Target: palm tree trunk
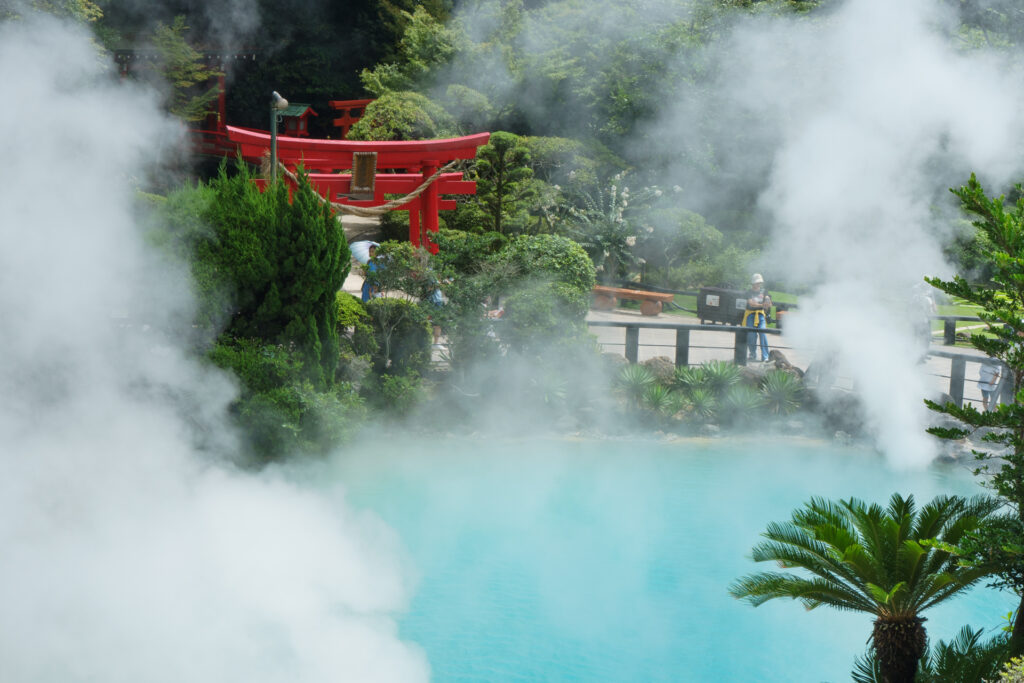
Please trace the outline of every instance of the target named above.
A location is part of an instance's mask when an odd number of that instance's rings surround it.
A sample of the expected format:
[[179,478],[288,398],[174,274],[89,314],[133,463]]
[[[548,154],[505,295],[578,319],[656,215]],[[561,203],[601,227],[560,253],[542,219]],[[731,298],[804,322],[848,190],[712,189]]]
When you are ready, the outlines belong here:
[[1024,593],[1020,597],[1020,602],[1014,620],[1009,643],[1009,653],[1011,657],[1018,657],[1024,654]]
[[914,683],[919,661],[925,651],[926,643],[926,634],[923,625],[924,619],[916,616],[880,617],[874,623],[872,638],[884,683]]

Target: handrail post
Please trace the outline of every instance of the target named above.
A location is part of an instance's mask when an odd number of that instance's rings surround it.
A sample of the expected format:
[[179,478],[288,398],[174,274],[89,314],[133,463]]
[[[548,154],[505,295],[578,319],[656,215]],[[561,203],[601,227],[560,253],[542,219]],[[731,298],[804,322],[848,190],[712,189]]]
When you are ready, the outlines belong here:
[[1009,366],[1005,364],[1001,364],[1000,371],[1000,378],[998,386],[999,394],[995,403],[1005,403],[1010,404],[1015,401],[1015,396],[1013,388],[1015,383],[1014,379],[1014,375]]
[[961,408],[963,403],[966,360],[963,358],[953,358],[952,362],[950,378],[950,389],[949,393],[954,404]]
[[634,364],[638,363],[639,328],[632,325],[627,325],[625,332],[625,356],[628,362]]
[[690,338],[690,330],[679,328],[676,332],[675,367],[687,367],[689,364],[688,354]]
[[746,366],[747,350],[747,336],[749,333],[745,331],[736,331],[735,335],[734,354],[734,361],[736,365]]
[[951,319],[946,319],[944,322],[944,344],[948,346],[954,346],[956,342],[956,321]]

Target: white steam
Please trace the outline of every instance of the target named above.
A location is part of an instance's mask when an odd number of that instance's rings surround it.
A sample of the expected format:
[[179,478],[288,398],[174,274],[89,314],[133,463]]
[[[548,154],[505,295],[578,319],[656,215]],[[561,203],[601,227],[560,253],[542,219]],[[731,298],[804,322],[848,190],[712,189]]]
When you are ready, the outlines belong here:
[[117,80],[84,31],[49,18],[0,23],[0,76],[6,98],[0,113],[0,310],[0,541],[5,555],[0,571],[0,679],[7,681],[248,681],[427,680],[429,667],[420,649],[400,642],[394,617],[407,603],[409,582],[395,536],[380,522],[271,474],[240,473],[210,454],[228,452],[233,440],[222,418],[234,391],[226,377],[191,362],[177,334],[191,311],[186,278],[148,251],[133,220],[134,185],[180,137],[180,130],[157,110],[154,96]]
[[[660,184],[682,186],[685,208],[707,215],[734,215],[750,196],[758,197],[758,211],[749,217],[751,230],[764,232],[762,261],[754,265],[769,282],[812,286],[790,328],[796,346],[828,353],[864,398],[879,444],[899,466],[929,462],[936,443],[922,433],[929,416],[920,399],[930,395],[908,311],[924,275],[945,277],[952,273],[941,252],[952,235],[956,206],[947,189],[963,184],[974,171],[997,193],[1022,170],[1019,153],[1024,137],[1019,79],[1021,54],[970,47],[949,4],[934,0],[845,0],[806,14],[766,11],[727,15],[709,13],[700,0],[636,0],[632,2],[597,3],[585,12],[578,3],[556,2],[525,12],[515,48],[524,56],[544,55],[538,67],[566,74],[556,108],[537,105],[551,100],[551,74],[513,76],[498,53],[481,50],[469,64],[454,64],[450,75],[487,93],[498,106],[515,101],[539,134],[549,131],[585,138],[591,134],[573,96],[573,74],[615,62],[617,40],[640,34],[659,37],[665,27],[703,42],[703,46],[656,53],[658,38],[636,46],[673,76],[641,95],[658,111],[621,147],[644,172],[645,159],[664,159],[666,149],[678,150],[679,164],[658,171]],[[460,15],[471,39],[484,44],[514,16],[495,1],[460,2]]]
[[922,433],[929,416],[920,399],[930,395],[908,317],[914,315],[913,288],[926,276],[949,276],[950,269],[941,255],[942,237],[948,236],[949,186],[965,182],[971,170],[1005,183],[1008,174],[1021,168],[1016,154],[1021,142],[1020,100],[1007,85],[1005,68],[989,57],[956,51],[948,37],[952,25],[934,1],[918,0],[898,3],[860,0],[848,2],[829,21],[743,26],[733,40],[747,49],[732,52],[747,55],[732,74],[741,105],[757,110],[758,100],[742,98],[742,92],[761,97],[781,136],[761,204],[776,226],[764,271],[773,279],[819,284],[814,296],[803,299],[791,330],[795,346],[833,352],[861,396],[881,447],[897,465],[926,464],[933,456],[934,442]]

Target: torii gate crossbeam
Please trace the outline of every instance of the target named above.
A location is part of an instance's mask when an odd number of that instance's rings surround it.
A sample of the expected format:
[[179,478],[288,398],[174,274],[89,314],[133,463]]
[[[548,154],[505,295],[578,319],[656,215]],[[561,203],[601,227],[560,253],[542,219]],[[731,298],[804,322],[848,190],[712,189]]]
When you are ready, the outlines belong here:
[[[412,141],[368,141],[326,140],[277,136],[277,159],[292,171],[301,164],[310,174],[310,182],[329,200],[337,203],[361,206],[379,206],[387,202],[384,194],[409,192],[431,177],[437,170],[450,161],[475,158],[477,149],[488,142],[490,134],[486,132],[458,138]],[[462,180],[462,173],[444,173],[418,197],[397,210],[409,210],[410,240],[415,246],[422,246],[437,254],[437,245],[429,236],[439,228],[438,210],[455,209],[455,200],[441,199],[442,194],[475,194],[475,182]],[[389,171],[404,170],[408,173],[378,173],[375,177],[375,191],[373,200],[357,201],[345,197],[352,175],[337,172],[352,169],[354,152],[376,152],[377,168]],[[258,164],[270,148],[270,133],[232,126],[226,126],[229,139],[238,145],[243,158]]]

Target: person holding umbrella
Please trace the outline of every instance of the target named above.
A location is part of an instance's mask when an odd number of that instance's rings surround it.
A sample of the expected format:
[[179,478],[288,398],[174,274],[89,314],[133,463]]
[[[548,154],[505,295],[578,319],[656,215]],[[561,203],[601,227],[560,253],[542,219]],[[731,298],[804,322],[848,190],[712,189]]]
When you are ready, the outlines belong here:
[[378,266],[374,261],[379,244],[375,242],[365,241],[351,243],[350,248],[353,255],[359,262],[365,266],[365,276],[361,292],[361,297],[363,302],[368,302],[369,300],[380,296],[379,287],[374,277],[374,273],[378,270]]

